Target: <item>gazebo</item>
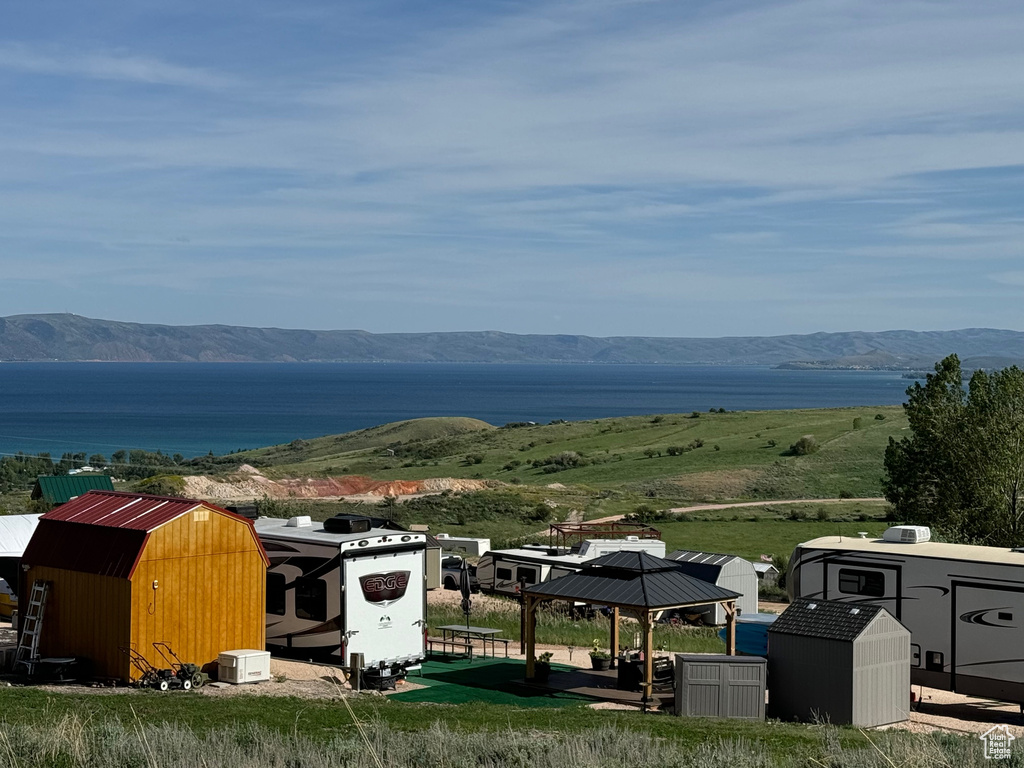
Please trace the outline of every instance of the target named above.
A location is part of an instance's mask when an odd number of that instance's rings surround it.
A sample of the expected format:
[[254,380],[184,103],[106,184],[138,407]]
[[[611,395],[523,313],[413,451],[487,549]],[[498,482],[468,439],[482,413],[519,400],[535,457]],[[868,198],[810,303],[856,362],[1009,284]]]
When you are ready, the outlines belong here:
[[620,611],[635,616],[640,623],[644,639],[644,674],[643,693],[645,702],[651,698],[653,683],[653,628],[656,614],[665,610],[721,603],[725,609],[727,622],[726,649],[728,655],[735,655],[735,632],[736,602],[740,594],[697,579],[682,572],[677,563],[640,552],[617,552],[596,559],[584,565],[580,572],[529,587],[524,592],[526,627],[526,679],[533,680],[535,673],[536,629],[536,610],[541,603],[554,600],[563,600],[608,606],[612,611],[609,643],[613,658],[618,652]]

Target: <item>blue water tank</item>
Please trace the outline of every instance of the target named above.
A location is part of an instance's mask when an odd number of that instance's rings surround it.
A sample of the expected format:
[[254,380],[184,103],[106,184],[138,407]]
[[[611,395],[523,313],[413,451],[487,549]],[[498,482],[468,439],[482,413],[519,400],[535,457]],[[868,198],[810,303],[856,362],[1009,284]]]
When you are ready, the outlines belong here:
[[[767,629],[778,618],[778,614],[757,613],[741,615],[737,620],[736,627],[736,652],[742,655],[761,656],[767,656]],[[724,641],[726,640],[727,629],[722,629],[719,633],[719,637]]]

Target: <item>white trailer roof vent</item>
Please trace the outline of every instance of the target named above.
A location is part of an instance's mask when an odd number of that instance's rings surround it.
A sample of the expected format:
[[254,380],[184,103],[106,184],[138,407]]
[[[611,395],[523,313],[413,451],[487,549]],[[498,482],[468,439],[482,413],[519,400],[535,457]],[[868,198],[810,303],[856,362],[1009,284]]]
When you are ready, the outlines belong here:
[[312,521],[310,516],[296,516],[289,519],[285,525],[288,527],[312,527]]
[[640,540],[638,536],[632,535],[630,535],[625,537],[626,542],[627,541],[633,542],[637,542]]
[[911,544],[922,543],[929,541],[931,537],[930,528],[923,526],[905,525],[903,526],[894,526],[887,529],[883,535],[883,541],[897,543],[907,543]]

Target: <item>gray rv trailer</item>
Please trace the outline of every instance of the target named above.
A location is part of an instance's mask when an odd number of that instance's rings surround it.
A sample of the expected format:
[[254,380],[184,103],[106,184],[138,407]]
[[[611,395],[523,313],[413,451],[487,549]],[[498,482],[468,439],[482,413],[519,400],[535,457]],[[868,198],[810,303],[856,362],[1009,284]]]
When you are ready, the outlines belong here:
[[583,541],[580,547],[571,549],[536,545],[527,545],[521,548],[489,551],[478,561],[477,576],[482,591],[517,596],[521,582],[531,586],[580,571],[585,563],[604,555],[616,552],[643,552],[662,559],[665,555],[666,547],[664,541],[631,536],[621,539],[591,539]]
[[978,696],[1024,704],[1024,551],[991,547],[946,544],[927,541],[927,529],[916,529],[925,535],[913,535],[909,526],[890,528],[882,539],[823,537],[798,545],[792,555],[787,584],[791,597],[838,601],[881,606],[911,631],[911,683]]

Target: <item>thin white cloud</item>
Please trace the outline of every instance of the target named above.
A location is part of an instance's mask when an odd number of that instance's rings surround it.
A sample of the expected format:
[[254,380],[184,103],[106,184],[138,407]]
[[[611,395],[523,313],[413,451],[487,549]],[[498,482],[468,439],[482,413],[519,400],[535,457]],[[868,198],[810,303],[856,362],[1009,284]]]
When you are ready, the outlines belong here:
[[23,44],[13,43],[0,43],[0,69],[73,78],[82,78],[175,86],[204,89],[223,89],[237,84],[236,78],[201,68],[183,66],[147,57],[98,52],[44,51]]

